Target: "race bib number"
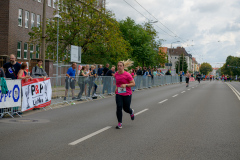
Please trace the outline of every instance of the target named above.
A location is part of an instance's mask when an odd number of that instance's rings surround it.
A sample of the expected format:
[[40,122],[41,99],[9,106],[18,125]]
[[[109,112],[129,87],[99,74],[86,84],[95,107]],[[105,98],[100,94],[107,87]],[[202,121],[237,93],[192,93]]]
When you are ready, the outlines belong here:
[[126,88],[124,88],[118,87],[118,93],[126,93]]

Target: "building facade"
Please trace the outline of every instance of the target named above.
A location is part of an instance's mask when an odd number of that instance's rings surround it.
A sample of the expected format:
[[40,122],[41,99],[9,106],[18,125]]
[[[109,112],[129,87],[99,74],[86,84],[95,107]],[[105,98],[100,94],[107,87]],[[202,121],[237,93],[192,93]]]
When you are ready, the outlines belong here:
[[178,62],[180,56],[181,57],[183,54],[185,58],[188,65],[188,70],[191,71],[192,71],[192,55],[187,53],[188,52],[184,49],[186,48],[180,47],[176,47],[178,48],[168,48],[168,63],[172,63],[172,64],[171,68],[174,69],[176,68],[176,62]]
[[[38,27],[42,24],[43,12],[43,4],[44,0],[1,0],[0,3],[0,67],[2,67],[4,63],[8,61],[10,53],[16,55],[18,62],[27,62],[31,67],[31,63],[35,58],[35,60],[40,58],[41,52],[40,46],[31,44],[28,43],[30,37],[27,33],[31,32],[33,27]],[[54,18],[54,12],[57,8],[57,4],[62,1],[56,0],[46,0],[46,19],[50,19]],[[106,5],[104,0],[96,0],[96,9]],[[77,0],[80,2],[84,2],[84,0]]]
[[[28,44],[29,39],[30,37],[27,33],[31,32],[33,27],[40,27],[42,21],[43,7],[43,0],[5,0],[0,2],[0,9],[1,27],[0,31],[2,36],[0,38],[0,58],[2,61],[2,63],[5,63],[10,54],[15,54],[17,58],[17,61],[26,62],[30,62],[31,59],[36,59],[40,58],[40,49],[39,45]],[[53,13],[56,8],[56,0],[47,0],[46,11],[46,18],[52,18],[54,17]],[[35,53],[37,54],[32,54]]]

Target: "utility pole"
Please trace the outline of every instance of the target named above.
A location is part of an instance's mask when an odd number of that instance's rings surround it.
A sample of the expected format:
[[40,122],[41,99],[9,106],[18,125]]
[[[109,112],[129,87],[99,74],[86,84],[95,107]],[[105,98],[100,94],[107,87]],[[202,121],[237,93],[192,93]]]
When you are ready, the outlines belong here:
[[43,0],[43,11],[42,26],[42,40],[41,53],[41,57],[43,61],[43,68],[45,71],[45,42],[46,34],[45,36],[46,30],[46,4],[47,0]]

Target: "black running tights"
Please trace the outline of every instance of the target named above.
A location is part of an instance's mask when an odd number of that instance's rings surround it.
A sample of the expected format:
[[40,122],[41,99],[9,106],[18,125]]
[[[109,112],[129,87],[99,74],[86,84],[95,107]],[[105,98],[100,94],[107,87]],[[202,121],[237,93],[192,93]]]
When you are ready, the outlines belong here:
[[127,113],[132,114],[132,109],[130,107],[132,95],[127,96],[123,96],[116,94],[116,101],[117,109],[116,113],[118,121],[118,122],[122,123],[122,109]]

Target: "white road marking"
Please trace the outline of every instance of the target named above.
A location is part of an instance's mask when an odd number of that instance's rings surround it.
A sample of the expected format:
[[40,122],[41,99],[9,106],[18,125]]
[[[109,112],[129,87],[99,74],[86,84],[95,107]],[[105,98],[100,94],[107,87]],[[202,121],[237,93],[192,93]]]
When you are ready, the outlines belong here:
[[86,136],[75,141],[68,144],[69,145],[75,145],[88,139],[98,134],[100,134],[100,133],[105,131],[111,128],[113,126],[108,126],[104,128],[97,131]]
[[177,94],[173,96],[171,97],[177,97],[179,95]]
[[162,101],[158,103],[160,103],[160,104],[165,102],[169,99],[166,99]]
[[148,110],[149,109],[145,109],[139,112],[134,114],[134,116],[136,116]]
[[227,83],[226,83],[232,90],[238,98],[240,101],[240,93],[231,85]]
[[190,90],[192,89],[187,89]]
[[183,91],[180,93],[185,93],[187,91]]

